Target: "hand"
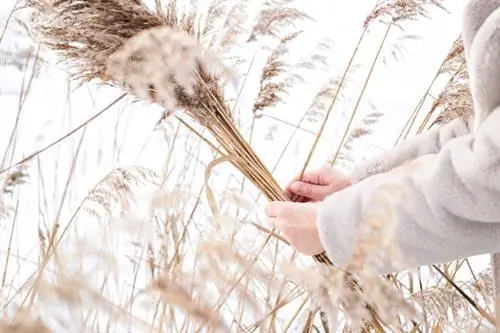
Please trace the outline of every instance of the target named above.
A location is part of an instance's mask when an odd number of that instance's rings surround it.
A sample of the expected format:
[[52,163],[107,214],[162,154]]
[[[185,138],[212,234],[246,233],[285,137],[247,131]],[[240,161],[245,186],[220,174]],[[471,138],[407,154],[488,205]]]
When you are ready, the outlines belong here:
[[303,197],[301,201],[312,202],[321,201],[333,193],[343,189],[351,185],[353,180],[345,173],[337,169],[328,166],[324,166],[317,170],[306,172],[300,180],[296,179],[289,184],[286,189],[287,193],[290,197],[295,196]]
[[269,203],[267,207],[267,214],[271,225],[281,231],[292,247],[302,254],[312,256],[323,252],[324,250],[320,240],[317,227],[318,203],[302,203],[273,201]]

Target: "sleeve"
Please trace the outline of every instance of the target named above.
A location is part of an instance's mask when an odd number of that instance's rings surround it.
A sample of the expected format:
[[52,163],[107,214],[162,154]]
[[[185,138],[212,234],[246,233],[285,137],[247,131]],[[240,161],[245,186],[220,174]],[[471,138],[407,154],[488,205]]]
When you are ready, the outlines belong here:
[[[419,266],[450,261],[458,258],[493,252],[500,252],[500,108],[496,108],[482,124],[475,133],[461,136],[447,142],[439,152],[433,151],[388,172],[369,177],[350,187],[331,195],[320,204],[318,219],[318,228],[321,241],[330,259],[337,265],[344,266],[354,255],[359,255],[359,246],[353,247],[361,232],[369,230],[366,234],[379,246],[395,244],[403,260],[399,262],[385,250],[376,251],[375,271],[384,274]],[[368,240],[363,239],[364,252],[368,251]]]
[[404,141],[395,147],[361,164],[352,171],[352,176],[355,183],[369,176],[389,171],[399,166],[408,161],[423,155],[437,153],[445,143],[454,138],[469,133],[469,129],[465,120],[459,118],[441,127],[432,129]]

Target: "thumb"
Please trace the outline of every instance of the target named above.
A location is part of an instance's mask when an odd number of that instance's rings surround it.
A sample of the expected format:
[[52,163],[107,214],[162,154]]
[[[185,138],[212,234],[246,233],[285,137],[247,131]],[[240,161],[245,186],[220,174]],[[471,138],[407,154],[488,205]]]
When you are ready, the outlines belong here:
[[314,184],[321,185],[328,185],[331,181],[327,177],[332,171],[331,167],[328,165],[323,165],[322,167],[316,170],[311,171],[304,173],[303,177],[300,179],[296,179],[296,181],[301,181]]
[[296,194],[313,200],[321,200],[329,194],[328,187],[323,185],[318,185],[299,181],[295,181],[297,182],[292,183],[290,187],[291,191]]

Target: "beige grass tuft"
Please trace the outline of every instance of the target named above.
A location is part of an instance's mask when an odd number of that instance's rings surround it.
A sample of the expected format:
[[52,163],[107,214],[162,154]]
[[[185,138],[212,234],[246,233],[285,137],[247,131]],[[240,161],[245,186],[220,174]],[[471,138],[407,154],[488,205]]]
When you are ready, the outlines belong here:
[[13,319],[13,320],[6,321],[0,320],[0,332],[3,333],[54,333],[40,320],[35,318],[23,309],[19,309]]
[[35,10],[31,24],[31,30],[35,35],[36,39],[58,53],[60,57],[68,68],[74,70],[75,78],[87,81],[95,79],[105,80],[105,74],[109,56],[119,49],[125,41],[140,32],[147,29],[160,26],[164,23],[165,17],[154,13],[139,4],[141,2],[134,0],[111,0],[107,1],[93,0],[84,1],[68,0],[51,1],[47,0],[29,0],[27,5]]
[[290,70],[288,62],[282,58],[288,54],[289,48],[289,43],[297,38],[300,34],[300,32],[293,32],[281,38],[279,44],[271,53],[265,65],[261,76],[259,93],[253,107],[253,113],[257,116],[264,110],[275,106],[282,101],[283,96],[292,85],[295,82],[290,78],[283,78],[280,76],[284,76],[291,71]]
[[430,112],[439,111],[439,115],[432,125],[442,125],[447,123],[456,118],[462,118],[468,120],[472,115],[472,98],[470,90],[468,73],[466,63],[463,44],[459,37],[454,43],[450,51],[444,61],[442,68],[442,74],[449,75],[449,79],[445,87],[434,102],[431,108]]
[[418,19],[424,17],[428,17],[428,7],[436,7],[446,11],[444,4],[444,0],[382,0],[377,2],[375,7],[365,21],[365,26],[368,26],[372,21],[379,20],[388,23],[400,24],[403,21],[409,21]]
[[8,216],[14,209],[11,200],[17,188],[28,181],[29,174],[28,174],[26,164],[21,164],[21,165],[8,171],[0,175],[0,219]]

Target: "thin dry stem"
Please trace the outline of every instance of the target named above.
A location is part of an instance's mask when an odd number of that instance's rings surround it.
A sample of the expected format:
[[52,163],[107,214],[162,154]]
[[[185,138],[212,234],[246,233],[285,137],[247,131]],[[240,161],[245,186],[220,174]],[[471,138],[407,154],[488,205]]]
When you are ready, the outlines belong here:
[[441,74],[450,75],[448,82],[431,107],[429,114],[439,112],[439,116],[434,121],[432,125],[442,125],[447,123],[456,118],[462,118],[468,120],[472,114],[472,98],[469,85],[469,80],[464,51],[462,40],[458,38],[454,43],[443,64]]
[[444,4],[444,0],[380,0],[370,14],[365,20],[364,25],[366,27],[376,20],[399,25],[402,21],[415,21],[423,17],[429,18],[428,17],[429,8],[436,7],[446,11]]
[[293,86],[295,79],[292,77],[288,77],[285,75],[291,71],[287,61],[281,58],[289,54],[289,48],[288,44],[297,38],[300,34],[300,32],[294,32],[287,35],[281,39],[278,45],[271,53],[265,65],[261,75],[259,92],[253,107],[253,113],[257,116],[265,109],[274,107],[279,103],[283,101],[283,95],[286,95],[289,88]]
[[249,41],[255,40],[267,36],[278,38],[283,35],[283,29],[292,26],[297,21],[301,21],[307,19],[311,19],[302,10],[289,6],[293,1],[291,0],[267,0],[265,4],[263,5],[258,17],[257,21],[250,34]]

